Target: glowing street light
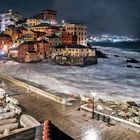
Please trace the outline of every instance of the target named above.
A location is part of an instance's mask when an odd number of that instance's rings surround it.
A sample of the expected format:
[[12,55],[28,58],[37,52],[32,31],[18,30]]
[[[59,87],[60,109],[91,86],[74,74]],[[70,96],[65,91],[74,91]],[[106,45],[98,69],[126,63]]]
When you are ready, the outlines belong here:
[[65,20],[64,20],[61,21],[63,25],[65,22]]

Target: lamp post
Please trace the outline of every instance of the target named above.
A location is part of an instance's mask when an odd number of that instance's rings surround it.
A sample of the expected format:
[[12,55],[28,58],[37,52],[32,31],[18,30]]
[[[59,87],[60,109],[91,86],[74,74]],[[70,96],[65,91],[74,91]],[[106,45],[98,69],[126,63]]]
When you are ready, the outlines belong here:
[[95,115],[94,114],[95,101],[95,99],[96,93],[92,90],[91,94],[93,99],[92,112],[92,116],[93,120]]

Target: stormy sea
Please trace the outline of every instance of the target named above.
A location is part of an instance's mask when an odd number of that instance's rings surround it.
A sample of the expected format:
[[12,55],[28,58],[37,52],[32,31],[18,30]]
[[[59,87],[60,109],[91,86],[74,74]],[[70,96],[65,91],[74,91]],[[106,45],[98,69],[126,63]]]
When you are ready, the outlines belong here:
[[[140,46],[130,45],[126,46],[122,46],[116,43],[116,46],[106,45],[90,44],[95,48],[105,54],[109,58],[99,58],[97,65],[88,66],[84,67],[68,66],[61,66],[52,64],[44,63],[34,63],[24,64],[11,61],[8,61],[4,63],[0,62],[0,73],[4,74],[8,74],[18,78],[26,80],[42,85],[43,87],[51,89],[62,93],[69,94],[74,94],[92,96],[90,92],[94,92],[97,98],[116,100],[131,100],[140,103]],[[26,71],[28,67],[28,72]]]

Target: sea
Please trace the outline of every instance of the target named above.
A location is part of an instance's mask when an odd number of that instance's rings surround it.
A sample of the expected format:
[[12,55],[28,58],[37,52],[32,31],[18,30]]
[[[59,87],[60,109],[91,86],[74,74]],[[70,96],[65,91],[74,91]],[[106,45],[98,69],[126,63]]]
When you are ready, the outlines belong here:
[[[140,104],[140,63],[126,63],[126,59],[127,60],[132,58],[140,61],[140,45],[130,42],[132,43],[124,43],[123,45],[119,43],[113,44],[103,44],[91,43],[92,47],[97,49],[108,56],[108,58],[98,58],[98,64],[84,67],[68,66],[63,66],[45,63],[31,63],[27,64],[17,63],[10,61],[4,63],[4,64],[0,63],[0,73],[9,75],[36,83],[48,89],[54,90],[60,93],[70,94],[77,95],[83,95],[92,97],[94,92],[94,97],[98,99],[110,100],[127,101],[134,101]],[[127,67],[127,65],[131,65],[131,67]],[[28,73],[26,72],[28,68]]]

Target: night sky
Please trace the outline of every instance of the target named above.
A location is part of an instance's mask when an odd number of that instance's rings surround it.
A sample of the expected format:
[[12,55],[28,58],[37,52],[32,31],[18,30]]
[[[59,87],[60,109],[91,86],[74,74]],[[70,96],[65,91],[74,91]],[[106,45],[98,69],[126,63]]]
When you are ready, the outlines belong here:
[[107,33],[110,34],[127,35],[140,38],[140,0],[0,0],[0,12],[3,12],[9,9],[12,9],[20,12],[25,16],[31,16],[45,9],[53,9],[58,11],[58,19],[64,19],[67,20],[65,21],[86,23],[89,29],[89,33],[98,34],[103,34]]

